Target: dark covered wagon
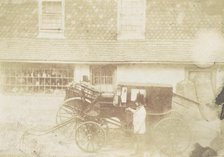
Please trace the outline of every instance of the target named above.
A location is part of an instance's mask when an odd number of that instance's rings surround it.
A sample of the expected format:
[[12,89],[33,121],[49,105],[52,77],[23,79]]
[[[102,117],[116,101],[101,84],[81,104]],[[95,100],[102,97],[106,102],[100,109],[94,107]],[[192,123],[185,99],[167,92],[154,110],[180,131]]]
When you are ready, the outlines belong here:
[[93,86],[84,82],[79,83],[72,83],[67,89],[64,103],[57,112],[57,123],[62,124],[71,121],[75,124],[75,139],[79,148],[87,152],[93,152],[97,151],[104,146],[107,134],[110,124],[115,125],[126,132],[132,131],[132,116],[126,112],[126,107],[135,107],[134,102],[139,93],[144,95],[145,106],[147,113],[147,124],[148,130],[147,134],[151,134],[156,145],[158,145],[159,149],[168,155],[171,156],[175,154],[181,153],[189,146],[190,140],[190,132],[184,120],[173,111],[172,106],[173,89],[171,85],[153,84],[123,83],[118,83],[116,93],[104,93],[100,92]]

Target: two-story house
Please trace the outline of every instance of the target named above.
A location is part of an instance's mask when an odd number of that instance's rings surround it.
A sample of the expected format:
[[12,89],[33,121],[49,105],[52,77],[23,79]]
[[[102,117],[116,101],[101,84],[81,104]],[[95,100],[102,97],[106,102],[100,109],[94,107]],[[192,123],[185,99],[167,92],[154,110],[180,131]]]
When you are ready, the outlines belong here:
[[[1,86],[3,92],[28,93],[38,92],[50,93],[64,89],[67,84],[73,80],[78,81],[88,78],[92,84],[97,86],[101,91],[114,91],[118,82],[156,83],[171,84],[175,90],[183,91],[184,85],[183,80],[191,82],[195,88],[206,88],[214,94],[224,81],[224,55],[222,47],[222,35],[220,34],[223,30],[222,3],[209,0],[134,0],[16,0],[1,0],[0,5],[0,51],[1,73]],[[211,9],[215,3],[217,8]]]

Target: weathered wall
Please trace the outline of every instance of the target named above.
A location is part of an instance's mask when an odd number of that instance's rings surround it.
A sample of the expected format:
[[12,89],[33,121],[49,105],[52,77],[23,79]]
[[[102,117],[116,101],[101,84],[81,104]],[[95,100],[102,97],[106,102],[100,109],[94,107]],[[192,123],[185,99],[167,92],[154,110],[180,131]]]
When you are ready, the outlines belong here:
[[88,77],[89,80],[90,78],[90,67],[91,66],[87,65],[81,64],[83,65],[75,65],[74,72],[74,81],[78,82],[83,80],[83,75],[89,76]]
[[[115,74],[115,84],[121,82],[125,82],[146,83],[152,83],[169,84],[173,86],[175,92],[176,90],[176,84],[180,82],[187,79],[185,75],[186,73],[185,66],[183,65],[171,65],[151,64],[128,64],[123,65],[118,65]],[[83,77],[83,75],[87,75],[89,80],[91,79],[90,65],[87,65],[82,64],[78,65],[75,65],[74,72],[74,81],[81,81]],[[219,66],[217,69],[215,84],[216,88],[216,93],[224,84],[224,66]]]
[[[213,16],[209,16],[204,10],[205,6],[200,1],[190,0],[171,0],[167,1],[161,0],[146,0],[146,22],[145,35],[147,40],[154,39],[184,39],[193,38],[198,29],[209,28],[217,30],[222,30],[222,17],[218,14],[213,14]],[[65,35],[66,39],[97,40],[116,40],[117,36],[117,0],[81,0],[77,1],[71,0],[65,0]],[[0,37],[35,38],[38,36],[38,0],[0,0],[0,18],[2,22],[0,24]]]
[[169,66],[165,65],[160,65],[153,64],[149,65],[119,65],[117,69],[117,82],[130,82],[149,83],[154,83],[169,84],[173,86],[175,91],[176,84],[181,81],[184,80],[185,76],[185,73],[184,66],[170,65]]

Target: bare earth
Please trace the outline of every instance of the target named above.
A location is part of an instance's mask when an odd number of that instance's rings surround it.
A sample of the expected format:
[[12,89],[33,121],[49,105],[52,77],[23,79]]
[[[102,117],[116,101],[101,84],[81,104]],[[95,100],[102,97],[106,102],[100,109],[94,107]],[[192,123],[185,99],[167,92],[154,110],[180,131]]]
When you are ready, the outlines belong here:
[[[107,138],[107,143],[103,149],[96,153],[86,153],[80,150],[76,145],[73,137],[65,137],[65,129],[60,129],[52,133],[40,136],[23,134],[28,130],[35,128],[41,130],[45,130],[52,127],[56,124],[55,120],[57,111],[63,100],[63,96],[57,96],[35,95],[23,96],[1,95],[0,98],[0,142],[0,157],[73,157],[126,157],[133,153],[134,148],[133,139],[124,135],[119,129],[111,129]],[[217,120],[211,122],[207,122],[200,117],[197,107],[185,110],[179,107],[173,106],[176,109],[183,113],[186,123],[189,127],[192,134],[190,145],[186,151],[181,154],[176,155],[179,156],[187,157],[191,151],[194,143],[198,142],[204,146],[208,145],[217,134],[219,130],[219,121]],[[145,157],[165,157],[167,156],[158,150],[160,149],[154,145],[153,140],[148,140],[150,141],[146,147]],[[149,139],[153,137],[147,136]]]

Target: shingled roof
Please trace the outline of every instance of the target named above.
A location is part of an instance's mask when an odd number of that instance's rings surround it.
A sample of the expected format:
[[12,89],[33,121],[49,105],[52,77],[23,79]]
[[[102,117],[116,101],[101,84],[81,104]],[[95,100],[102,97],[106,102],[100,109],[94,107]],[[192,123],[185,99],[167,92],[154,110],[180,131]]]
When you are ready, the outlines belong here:
[[[193,44],[191,40],[167,41],[157,41],[133,42],[129,41],[125,42],[109,41],[88,41],[66,40],[58,40],[36,39],[0,39],[0,57],[2,61],[6,61],[45,62],[54,62],[58,63],[62,62],[75,63],[141,63],[171,63],[169,62],[178,63],[193,63],[192,58],[192,53],[191,48]],[[217,57],[216,62],[224,61],[224,55]]]
[[[202,5],[199,1],[193,0],[147,0],[146,19],[146,37],[145,41],[117,41],[117,0],[65,0],[65,39],[43,39],[37,38],[38,34],[38,4],[36,0],[21,0],[21,3],[0,3],[0,61],[34,61],[75,62],[164,62],[179,62],[192,63],[192,52],[191,50],[193,39],[197,31],[204,28],[222,31],[222,19],[221,15],[209,15],[202,9]],[[218,59],[224,61],[224,58],[221,57]]]

